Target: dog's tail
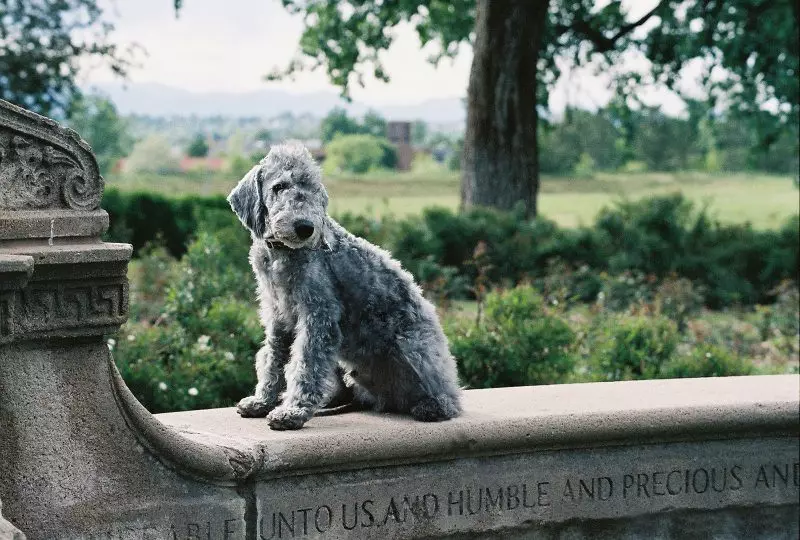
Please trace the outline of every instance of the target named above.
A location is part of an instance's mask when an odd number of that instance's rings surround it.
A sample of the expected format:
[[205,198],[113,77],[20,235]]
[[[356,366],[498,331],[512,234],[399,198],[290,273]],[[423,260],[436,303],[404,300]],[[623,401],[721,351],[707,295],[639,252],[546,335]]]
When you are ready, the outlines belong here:
[[332,407],[321,408],[315,412],[314,416],[329,416],[365,410],[368,408],[362,404],[352,400],[351,402]]

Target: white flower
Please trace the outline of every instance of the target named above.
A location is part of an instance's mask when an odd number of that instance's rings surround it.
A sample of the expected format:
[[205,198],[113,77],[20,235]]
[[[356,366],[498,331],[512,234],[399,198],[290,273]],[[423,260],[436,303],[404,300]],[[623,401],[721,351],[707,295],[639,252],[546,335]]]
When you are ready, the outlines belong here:
[[192,387],[188,389],[187,393],[191,396],[196,396],[200,393],[199,392],[196,387]]
[[109,338],[107,341],[108,350],[113,351],[114,347],[116,344],[116,340],[112,338]]
[[710,352],[706,352],[705,355],[706,358],[711,358],[712,356]]
[[229,351],[226,351],[224,354],[224,358],[228,361],[233,361],[235,357],[233,353]]
[[129,334],[127,337],[127,340],[130,342],[134,341],[135,337],[133,334]]
[[159,382],[158,386],[161,391],[165,391],[168,389],[168,385],[165,382],[161,381],[163,382]]
[[198,350],[203,351],[210,350],[211,346],[210,345],[210,337],[206,335],[201,335],[197,341],[197,346]]

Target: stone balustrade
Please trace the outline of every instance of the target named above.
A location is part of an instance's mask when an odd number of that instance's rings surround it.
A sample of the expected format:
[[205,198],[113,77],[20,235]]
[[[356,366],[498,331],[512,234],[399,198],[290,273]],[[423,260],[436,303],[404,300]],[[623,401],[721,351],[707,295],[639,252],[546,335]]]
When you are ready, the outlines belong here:
[[104,339],[126,320],[128,309],[127,265],[131,246],[101,241],[109,219],[99,207],[103,185],[90,149],[76,134],[50,121],[0,100],[0,539],[95,539],[464,538],[797,538],[800,489],[800,378],[796,375],[587,384],[467,391],[463,417],[439,424],[424,424],[389,414],[351,413],[314,419],[299,432],[271,432],[263,420],[238,418],[233,408],[152,416],[133,397],[118,374]]

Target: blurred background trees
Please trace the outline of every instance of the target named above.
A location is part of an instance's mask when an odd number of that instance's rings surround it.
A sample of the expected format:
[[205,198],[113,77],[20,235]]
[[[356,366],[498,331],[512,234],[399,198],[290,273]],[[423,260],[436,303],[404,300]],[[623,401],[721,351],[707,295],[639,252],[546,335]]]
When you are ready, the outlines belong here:
[[[682,70],[692,63],[702,69],[702,90],[732,116],[755,123],[762,147],[772,146],[788,128],[797,132],[798,94],[798,19],[796,3],[790,0],[661,0],[650,10],[633,19],[618,0],[597,6],[593,0],[536,2],[525,0],[416,0],[404,2],[360,1],[282,0],[288,11],[303,14],[306,27],[300,40],[297,58],[285,70],[272,73],[273,78],[289,75],[299,70],[323,67],[331,80],[347,96],[350,84],[362,84],[367,71],[380,81],[389,79],[379,57],[393,43],[392,29],[404,22],[415,26],[422,46],[435,41],[440,49],[433,62],[455,54],[462,43],[471,42],[474,54],[468,93],[468,114],[462,165],[462,206],[485,205],[508,209],[522,202],[528,216],[535,215],[539,181],[538,134],[539,108],[545,104],[547,92],[557,81],[561,71],[557,57],[577,65],[593,64],[600,69],[617,66],[623,54],[636,51],[648,59],[653,69],[647,73],[615,72],[615,84],[622,101],[631,105],[641,84],[660,84],[677,90]],[[685,166],[685,150],[672,155],[656,156],[650,165]],[[666,130],[660,136],[676,135],[680,126],[665,118],[651,117]],[[659,147],[652,136],[648,142],[652,151]]]
[[134,61],[134,47],[120,47],[110,39],[115,27],[106,16],[96,0],[0,0],[0,98],[12,102],[39,113],[64,119],[80,94],[77,78],[82,62],[93,60],[107,64],[115,73],[124,76]]

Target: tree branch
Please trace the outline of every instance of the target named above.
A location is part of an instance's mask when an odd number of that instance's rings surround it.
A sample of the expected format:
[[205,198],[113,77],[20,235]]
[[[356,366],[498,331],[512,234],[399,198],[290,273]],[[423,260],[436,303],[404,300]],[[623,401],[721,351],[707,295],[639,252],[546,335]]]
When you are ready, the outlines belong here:
[[613,49],[617,41],[631,32],[646,22],[653,16],[660,11],[663,6],[667,4],[667,0],[661,0],[654,8],[637,20],[624,25],[611,37],[606,36],[589,21],[582,19],[575,21],[572,29],[577,33],[583,36],[594,44],[596,52],[600,53],[604,53]]

